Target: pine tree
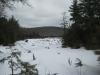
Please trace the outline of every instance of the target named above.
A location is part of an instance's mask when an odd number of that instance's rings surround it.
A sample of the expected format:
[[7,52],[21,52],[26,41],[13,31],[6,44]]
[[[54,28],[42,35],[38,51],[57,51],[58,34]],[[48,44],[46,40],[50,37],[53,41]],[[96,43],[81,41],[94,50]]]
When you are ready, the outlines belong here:
[[[10,39],[12,39],[10,40],[12,44],[13,42],[15,42],[16,40],[18,40],[19,37],[18,36],[19,35],[19,29],[20,29],[18,21],[12,16],[12,18],[9,19],[9,21],[8,21],[8,30],[7,31],[10,31],[8,32],[8,35],[10,37]],[[12,41],[11,40],[12,40]]]
[[100,42],[99,38],[100,36],[99,32],[98,32],[100,28],[100,17],[99,19],[100,15],[98,14],[100,14],[99,10],[100,12],[100,0],[80,0],[80,9],[83,20],[83,24],[82,22],[83,26],[82,29],[84,30],[84,34],[82,35],[84,35],[84,39],[85,41],[84,46],[88,48],[93,48],[91,49],[95,48],[93,49],[98,48],[100,47],[98,46]]
[[100,48],[99,46],[100,42],[100,33],[99,35],[100,31],[100,0],[82,0],[76,1],[78,0],[73,0],[73,4],[70,8],[70,10],[72,18],[70,20],[73,22],[70,28],[71,29],[68,29],[65,37],[64,38],[64,42],[63,44],[71,47],[76,46],[80,46],[78,47],[82,46],[86,47],[88,49],[96,49]]
[[34,67],[36,67],[36,65],[32,65],[27,62],[21,62],[21,73],[18,74],[21,75],[38,75],[38,70]]
[[[32,66],[30,63],[27,62],[25,62],[20,59],[20,56],[21,56],[21,52],[16,49],[13,49],[13,46],[9,46],[9,48],[12,51],[10,52],[9,56],[6,57],[4,56],[4,58],[0,59],[0,63],[2,63],[3,64],[6,61],[7,61],[10,69],[11,69],[11,75],[38,75],[38,70],[36,69],[36,65],[33,64]],[[14,72],[18,71],[17,73]],[[20,71],[20,72],[19,71]],[[19,72],[19,73],[18,72]]]
[[73,0],[73,3],[71,7],[70,8],[71,16],[73,16],[69,19],[72,21],[72,25],[68,28],[67,27],[67,32],[66,33],[63,37],[63,46],[69,46],[75,48],[79,48],[80,46],[80,41],[81,43],[80,39],[80,35],[76,34],[82,31],[80,31],[81,17],[79,8],[78,1],[77,0]]
[[13,17],[9,19],[4,18],[6,17],[1,17],[0,20],[0,36],[1,34],[0,39],[0,44],[6,45],[13,44],[15,44],[13,43],[19,39],[18,34],[19,36],[19,28],[20,28],[17,20]]
[[78,0],[73,0],[73,5],[71,5],[70,10],[69,9],[71,16],[70,20],[75,24],[79,24],[81,21],[81,16],[79,7],[79,3]]

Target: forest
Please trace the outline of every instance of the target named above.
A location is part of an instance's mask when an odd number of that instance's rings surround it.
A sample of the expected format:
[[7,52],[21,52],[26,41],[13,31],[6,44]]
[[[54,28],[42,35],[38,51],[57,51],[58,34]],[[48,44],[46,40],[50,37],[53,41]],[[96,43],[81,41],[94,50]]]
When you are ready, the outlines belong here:
[[[66,5],[70,4],[69,8],[65,7],[68,11],[65,10],[61,16],[62,11],[57,10],[53,9],[54,8],[60,8],[64,9],[65,5],[64,7],[60,6],[66,2],[62,2],[62,0],[57,1],[51,0],[45,1],[47,0],[40,0],[42,1],[37,0],[33,0],[34,5],[33,9],[31,4],[32,0],[30,0],[30,4],[29,5],[28,0],[0,0],[0,75],[99,75],[100,73],[100,0],[71,0],[71,4],[67,0]],[[8,11],[6,10],[8,9],[11,11],[18,9],[13,7],[16,6],[16,3],[20,3],[24,6],[27,5],[27,7],[19,9],[20,11],[26,8],[31,9],[30,11],[20,12],[16,11],[18,13],[16,18],[15,14],[10,16],[12,17],[7,17],[11,14],[7,15]],[[28,23],[31,25],[32,22],[34,27],[27,28],[23,27],[22,28],[21,23],[21,22],[25,22],[22,24],[26,23],[26,27]],[[23,16],[24,13],[24,18],[27,17],[27,19],[23,19],[24,21],[18,19],[18,15],[22,20]],[[35,29],[35,24],[42,25],[42,27],[36,27]],[[55,24],[56,26],[49,26],[49,24]],[[41,9],[37,8],[37,9],[34,8],[39,6]],[[27,13],[30,12],[32,13],[26,15],[25,13]],[[55,14],[50,11],[56,11]],[[47,26],[43,25],[44,24],[48,24]],[[57,26],[58,23],[61,27]],[[40,12],[35,12],[39,10]],[[61,14],[57,14],[57,12],[59,13]],[[44,9],[41,8],[43,7]],[[56,18],[61,18],[59,19]]]

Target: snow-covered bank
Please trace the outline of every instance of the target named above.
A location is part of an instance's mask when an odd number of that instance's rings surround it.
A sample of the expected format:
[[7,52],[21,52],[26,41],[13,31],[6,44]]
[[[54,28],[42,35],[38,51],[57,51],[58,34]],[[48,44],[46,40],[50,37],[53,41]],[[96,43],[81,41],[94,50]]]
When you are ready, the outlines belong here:
[[[55,74],[60,75],[80,75],[80,71],[81,73],[81,75],[99,75],[100,73],[100,66],[97,65],[99,65],[97,61],[97,57],[92,51],[88,51],[84,49],[81,48],[81,49],[62,48],[61,47],[61,40],[58,38],[46,38],[44,39],[29,39],[28,42],[25,42],[25,39],[24,41],[20,41],[16,42],[16,46],[13,47],[13,48],[18,50],[21,51],[21,59],[26,62],[28,62],[32,64],[37,64],[37,66],[36,66],[39,72],[39,75],[51,75]],[[5,64],[0,64],[0,75],[8,75],[9,73],[10,72],[8,68],[9,68],[7,62],[3,63]],[[0,51],[4,53],[0,53],[0,59],[6,55],[8,55],[10,51],[8,47],[6,47],[0,46]],[[76,67],[75,63],[77,63],[77,58],[81,60],[83,65],[80,70],[80,67]],[[33,55],[35,56],[36,60],[33,60]]]

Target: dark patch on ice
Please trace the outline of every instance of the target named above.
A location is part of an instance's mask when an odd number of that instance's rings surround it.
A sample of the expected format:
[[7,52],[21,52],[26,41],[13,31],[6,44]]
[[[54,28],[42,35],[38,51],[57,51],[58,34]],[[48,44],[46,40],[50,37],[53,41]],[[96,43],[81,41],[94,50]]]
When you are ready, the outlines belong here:
[[46,49],[50,49],[50,47],[45,47]]
[[61,55],[59,54],[62,54],[58,52],[57,54]]
[[36,60],[34,53],[33,55],[33,60]]
[[28,52],[29,53],[31,53],[30,49]]
[[25,42],[28,42],[28,40],[25,40]]
[[3,53],[1,50],[0,53]]

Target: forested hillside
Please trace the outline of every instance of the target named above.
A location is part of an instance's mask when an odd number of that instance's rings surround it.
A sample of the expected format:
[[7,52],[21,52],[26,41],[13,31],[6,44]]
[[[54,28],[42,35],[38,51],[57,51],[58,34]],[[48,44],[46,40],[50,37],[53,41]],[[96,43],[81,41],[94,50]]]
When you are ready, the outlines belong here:
[[41,36],[39,37],[61,37],[63,34],[63,28],[59,27],[47,26],[46,27],[42,27],[28,28],[21,28],[21,32],[23,32],[23,34],[30,35],[32,35],[32,33],[36,33],[37,34]]

